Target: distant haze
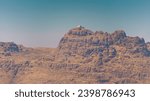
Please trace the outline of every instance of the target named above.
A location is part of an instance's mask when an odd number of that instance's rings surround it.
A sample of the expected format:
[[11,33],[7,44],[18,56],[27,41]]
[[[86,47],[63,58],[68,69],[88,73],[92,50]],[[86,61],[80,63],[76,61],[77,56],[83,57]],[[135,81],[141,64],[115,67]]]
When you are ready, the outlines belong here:
[[127,35],[134,36],[138,36],[143,37],[146,41],[150,41],[150,0],[0,0],[0,40],[5,42],[12,41],[18,44],[22,44],[26,46],[37,47],[57,47],[58,43],[61,38],[69,29],[74,27],[77,25],[81,25],[90,29],[94,31],[99,30],[110,32],[112,32],[118,29],[122,29],[126,31]]

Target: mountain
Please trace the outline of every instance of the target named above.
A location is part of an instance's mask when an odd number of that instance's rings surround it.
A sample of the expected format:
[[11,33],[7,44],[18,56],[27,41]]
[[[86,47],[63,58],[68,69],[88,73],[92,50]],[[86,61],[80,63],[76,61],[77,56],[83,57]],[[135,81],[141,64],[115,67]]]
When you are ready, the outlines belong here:
[[87,83],[85,84],[94,83],[115,83],[119,84],[130,83],[150,83],[150,42],[146,43],[144,39],[137,36],[135,37],[127,36],[126,32],[122,30],[118,30],[112,33],[105,32],[99,31],[94,32],[81,26],[77,26],[66,33],[61,39],[57,48],[31,48],[25,47],[21,45],[18,45],[12,42],[0,42],[0,83],[62,83]]

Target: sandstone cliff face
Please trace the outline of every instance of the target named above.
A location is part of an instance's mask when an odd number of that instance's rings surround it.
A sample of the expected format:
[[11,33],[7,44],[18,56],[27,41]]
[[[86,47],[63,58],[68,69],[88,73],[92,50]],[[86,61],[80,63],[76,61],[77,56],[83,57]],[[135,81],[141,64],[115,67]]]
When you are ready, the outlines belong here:
[[0,83],[150,83],[150,68],[149,70],[150,64],[150,44],[145,42],[143,38],[135,37],[131,37],[126,35],[125,31],[121,30],[118,30],[112,33],[110,33],[99,31],[94,32],[81,26],[72,29],[68,31],[60,41],[59,45],[56,49],[44,48],[27,48],[23,46],[18,45],[12,42],[5,43],[0,41]]

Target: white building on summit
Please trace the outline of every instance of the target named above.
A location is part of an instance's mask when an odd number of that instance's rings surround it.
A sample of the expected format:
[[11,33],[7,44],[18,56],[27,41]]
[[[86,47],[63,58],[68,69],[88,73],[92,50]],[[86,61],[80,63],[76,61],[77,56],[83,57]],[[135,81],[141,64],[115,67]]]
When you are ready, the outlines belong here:
[[80,25],[77,25],[77,26],[69,31],[68,34],[78,35],[83,36],[92,34],[93,32]]
[[78,28],[85,28],[83,26],[79,25],[75,26]]

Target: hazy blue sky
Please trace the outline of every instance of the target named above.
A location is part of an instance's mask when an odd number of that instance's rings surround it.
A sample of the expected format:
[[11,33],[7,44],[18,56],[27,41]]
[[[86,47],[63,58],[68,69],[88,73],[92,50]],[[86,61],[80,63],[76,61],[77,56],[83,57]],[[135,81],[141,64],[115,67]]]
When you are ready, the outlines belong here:
[[150,0],[0,0],[0,41],[13,41],[19,44],[23,44],[26,46],[31,46],[36,47],[40,46],[47,47],[56,47],[58,44],[61,38],[69,29],[74,27],[79,24],[84,26],[94,31],[99,30],[107,31],[108,32],[112,32],[118,29],[123,29],[126,31],[127,35],[144,37],[146,41],[150,41]]

